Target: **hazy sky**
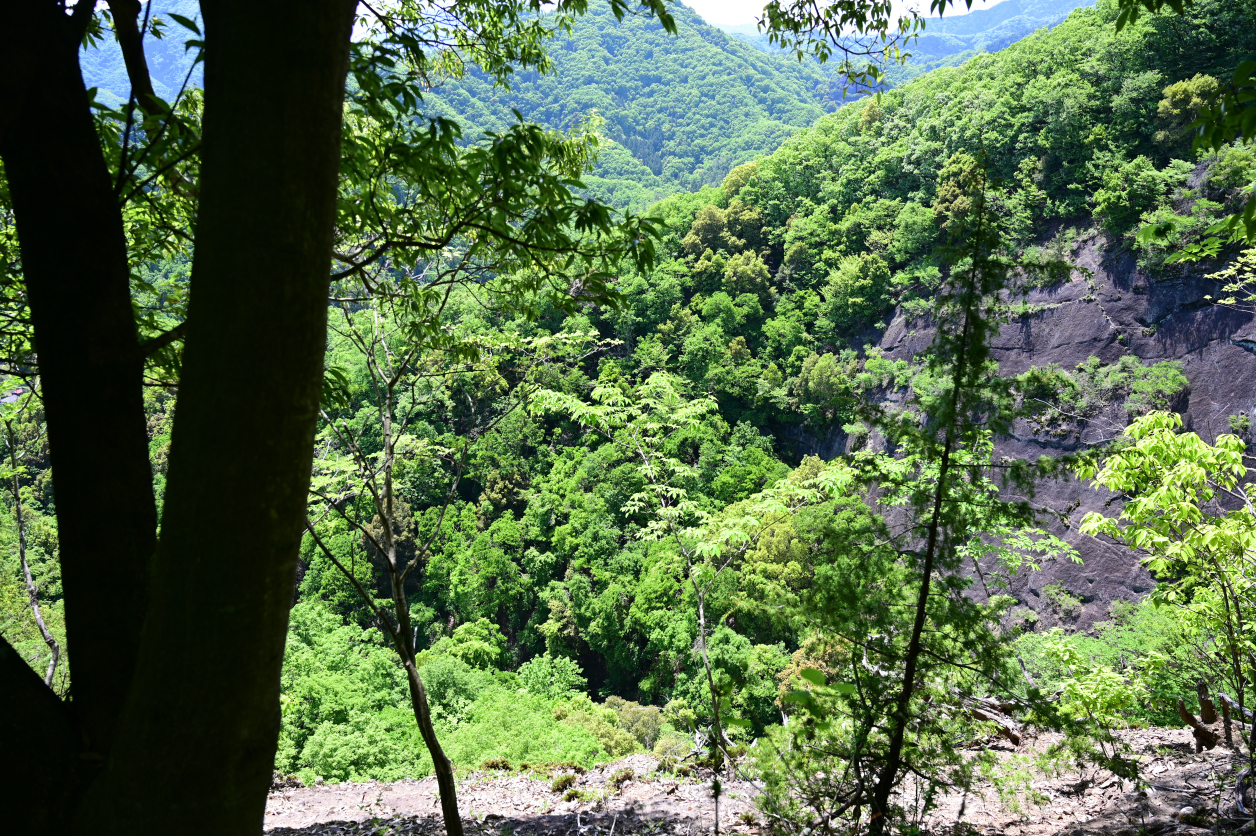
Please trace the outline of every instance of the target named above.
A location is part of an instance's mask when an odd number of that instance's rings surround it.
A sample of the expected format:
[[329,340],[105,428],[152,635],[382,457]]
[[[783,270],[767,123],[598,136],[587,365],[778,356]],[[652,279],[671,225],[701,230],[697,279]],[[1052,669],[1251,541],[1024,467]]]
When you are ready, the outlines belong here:
[[[765,0],[682,0],[696,11],[709,23],[730,25],[754,23],[765,4]],[[996,4],[1002,0],[976,0],[972,9],[987,8]],[[956,9],[947,11],[948,15],[968,12],[962,0],[958,0]],[[927,6],[927,1],[917,5]]]

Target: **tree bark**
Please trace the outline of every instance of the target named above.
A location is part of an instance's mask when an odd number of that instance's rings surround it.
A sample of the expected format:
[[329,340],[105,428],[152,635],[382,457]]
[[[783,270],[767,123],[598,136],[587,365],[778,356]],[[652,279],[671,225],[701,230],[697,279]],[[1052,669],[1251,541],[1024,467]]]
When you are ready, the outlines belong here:
[[6,777],[0,788],[0,801],[3,805],[6,831],[25,834],[64,834],[66,811],[73,809],[85,770],[90,770],[92,764],[78,757],[80,743],[79,732],[69,705],[59,700],[15,649],[0,637],[0,717],[6,718],[3,731],[3,762]]
[[206,56],[200,199],[183,370],[174,422],[161,540],[153,570],[151,602],[137,666],[112,756],[76,816],[78,831],[87,833],[167,834],[173,822],[185,834],[256,834],[261,830],[278,731],[280,671],[309,480],[326,336],[327,293],[340,153],[342,106],[355,0],[203,0]]
[[28,595],[28,599],[36,625],[50,653],[50,660],[44,680],[45,685],[51,688],[61,651],[59,644],[51,633],[43,617],[38,599],[38,591],[27,560],[25,526],[15,438],[11,423],[6,422],[5,427],[12,471],[12,488],[15,505],[15,519],[17,530],[19,562],[23,573]]
[[[138,652],[145,609],[148,571],[156,543],[156,516],[142,396],[142,361],[131,307],[128,258],[121,216],[91,117],[77,58],[78,45],[70,17],[54,3],[38,0],[10,0],[0,6],[0,154],[10,188],[37,348],[56,500],[68,646],[74,655],[73,710],[78,719],[87,762],[99,762],[108,754]],[[30,721],[19,709],[0,718],[0,734]]]

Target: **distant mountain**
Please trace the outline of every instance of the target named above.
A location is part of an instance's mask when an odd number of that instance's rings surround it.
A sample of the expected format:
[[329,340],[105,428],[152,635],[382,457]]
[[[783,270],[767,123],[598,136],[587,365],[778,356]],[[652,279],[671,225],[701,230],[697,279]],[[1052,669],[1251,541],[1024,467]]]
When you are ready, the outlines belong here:
[[556,38],[551,50],[557,70],[553,75],[520,74],[506,92],[478,73],[451,82],[429,97],[433,112],[482,130],[499,130],[514,120],[512,109],[541,124],[566,129],[594,110],[606,121],[604,135],[615,143],[604,151],[600,166],[588,182],[593,191],[621,205],[642,206],[669,193],[720,183],[731,167],[775,150],[786,138],[837,106],[829,97],[826,75],[818,65],[762,52],[709,25],[684,5],[674,7],[678,33],[672,37],[654,20],[634,15],[618,23],[605,3],[594,3],[570,34]]
[[[1052,27],[1063,21],[1074,9],[1094,5],[1095,0],[1004,0],[997,5],[965,14],[951,14],[927,20],[924,32],[908,49],[912,56],[906,65],[889,68],[889,75],[897,83],[902,83],[938,66],[954,66],[979,53],[998,51],[1044,27]],[[755,24],[720,25],[724,32],[765,52],[779,52]]]
[[996,52],[1045,27],[1052,27],[1064,21],[1074,9],[1095,5],[1095,0],[1005,0],[996,6],[962,15],[953,15],[927,21],[924,33],[908,48],[913,56],[905,67],[897,68],[890,76],[900,83],[938,66],[955,66],[975,54]]
[[[568,129],[595,112],[605,120],[603,149],[595,172],[585,179],[591,193],[616,205],[642,208],[671,193],[717,184],[738,164],[773,152],[790,136],[841,105],[841,87],[817,61],[800,61],[771,48],[753,25],[722,29],[706,24],[695,12],[677,3],[674,10],[678,33],[669,36],[655,20],[635,15],[616,22],[605,0],[598,0],[568,33],[555,38],[551,49],[556,71],[549,75],[517,73],[511,90],[503,90],[478,71],[448,82],[428,95],[428,114],[458,120],[468,138],[507,127],[519,112],[524,118],[557,129]],[[899,84],[936,66],[959,63],[980,51],[995,51],[1040,28],[1060,22],[1073,10],[1094,0],[1006,0],[993,8],[929,21],[924,35],[912,46],[913,60],[889,74]],[[198,0],[155,0],[153,14],[166,22],[164,39],[146,38],[146,50],[156,93],[168,100],[174,98],[192,64],[183,42],[192,36],[170,17],[171,12],[199,22]],[[128,99],[130,86],[117,45],[107,40],[100,48],[84,51],[82,62],[86,84],[97,87],[100,100],[114,106]],[[190,83],[201,82],[198,67]]]
[[[191,86],[201,86],[204,68],[197,66],[188,79],[195,53],[185,50],[185,41],[198,36],[186,29],[169,16],[172,11],[200,25],[199,0],[156,0],[151,16],[162,22],[163,38],[147,35],[144,40],[146,57],[155,94],[169,102],[178,94],[186,79]],[[98,100],[105,104],[116,107],[126,102],[130,95],[130,84],[121,52],[109,35],[97,48],[84,50],[79,57],[85,83],[89,88],[96,87]]]
[[[448,82],[428,96],[429,114],[458,120],[467,136],[503,129],[515,119],[513,112],[550,127],[567,130],[595,110],[605,121],[603,150],[596,173],[587,179],[591,192],[618,205],[643,207],[670,193],[719,183],[733,166],[774,151],[790,134],[809,126],[837,104],[827,98],[827,78],[818,66],[764,53],[708,25],[686,6],[675,6],[678,35],[668,35],[655,20],[631,15],[619,23],[603,0],[575,23],[572,33],[555,38],[551,50],[557,72],[544,77],[530,71],[517,74],[509,91],[496,87],[481,72]],[[153,13],[168,23],[166,39],[146,38],[146,51],[157,94],[172,99],[192,64],[182,44],[190,36],[168,16],[170,12],[199,20],[198,0],[156,0]],[[86,50],[81,59],[87,85],[97,87],[100,100],[114,106],[127,100],[131,88],[117,44],[107,40],[99,49]],[[192,80],[199,82],[199,67]]]

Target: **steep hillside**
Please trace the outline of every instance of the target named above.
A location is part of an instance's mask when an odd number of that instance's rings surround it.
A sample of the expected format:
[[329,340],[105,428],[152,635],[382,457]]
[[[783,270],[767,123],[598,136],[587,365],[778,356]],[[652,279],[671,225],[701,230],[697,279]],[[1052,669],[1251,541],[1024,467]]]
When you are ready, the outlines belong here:
[[[706,24],[682,3],[673,7],[678,33],[670,36],[654,19],[634,15],[617,22],[606,3],[596,1],[570,32],[558,35],[551,47],[556,72],[547,76],[528,71],[514,77],[511,90],[500,89],[473,67],[463,78],[447,80],[427,96],[429,114],[459,121],[468,137],[503,129],[515,121],[514,110],[530,121],[566,131],[595,112],[605,121],[603,149],[597,169],[587,180],[591,192],[617,205],[641,208],[671,193],[719,183],[734,165],[774,151],[784,140],[835,107],[826,76],[814,62],[801,63],[783,55],[768,55]],[[182,44],[190,35],[169,16],[172,12],[198,21],[197,0],[157,0],[152,14],[166,23],[164,38],[146,37],[146,50],[156,92],[169,100],[179,90],[192,63]],[[114,106],[126,101],[130,88],[121,54],[108,38],[97,48],[83,51],[82,65],[87,86],[96,86],[101,101]],[[191,83],[198,83],[201,70],[196,68]]]
[[[689,191],[719,183],[733,166],[774,151],[789,137],[843,102],[841,87],[824,67],[766,48],[766,37],[739,31],[734,37],[708,24],[681,3],[674,6],[679,33],[670,36],[652,19],[634,16],[617,22],[605,3],[594,3],[588,15],[578,19],[571,33],[558,35],[552,47],[554,74],[523,73],[514,78],[511,91],[500,88],[473,68],[464,78],[447,80],[428,95],[429,114],[459,121],[468,137],[506,128],[517,110],[524,118],[558,129],[569,129],[594,112],[605,121],[603,146],[597,168],[586,180],[591,193],[616,205],[641,209],[675,191]],[[891,68],[891,77],[900,83],[936,66],[953,65],[981,51],[995,51],[1039,28],[1057,23],[1083,0],[1007,0],[995,8],[929,22],[925,34],[912,46],[913,58],[909,65]],[[152,14],[165,23],[161,37],[147,37],[146,50],[156,93],[171,100],[188,77],[192,59],[182,45],[191,35],[172,19],[171,12],[199,21],[197,0],[158,0]],[[111,41],[82,53],[84,77],[103,103],[116,106],[130,95],[122,56]],[[190,84],[199,84],[201,68],[190,75]]]
[[635,16],[618,23],[605,3],[595,3],[569,34],[557,37],[552,50],[556,72],[551,75],[526,74],[515,79],[510,92],[495,87],[478,72],[447,83],[428,97],[434,114],[455,118],[471,130],[499,130],[514,120],[512,110],[550,127],[566,129],[595,111],[605,120],[604,134],[616,144],[604,151],[600,165],[589,183],[593,191],[622,204],[644,205],[679,189],[688,190],[719,183],[733,166],[775,150],[791,134],[810,125],[831,107],[825,75],[817,65],[761,52],[707,24],[682,4],[674,7],[678,33],[669,36],[656,21]]
[[[894,82],[900,84],[940,66],[955,66],[982,52],[995,52],[1045,27],[1052,27],[1063,21],[1074,9],[1095,4],[1093,0],[1004,0],[996,6],[959,15],[950,13],[928,19],[922,34],[908,47],[911,57],[905,64],[887,67],[887,73]],[[775,48],[755,23],[720,26],[723,31],[766,52],[776,52]]]
[[[204,67],[193,67],[194,53],[185,49],[185,41],[197,37],[170,17],[172,12],[200,25],[199,0],[154,0],[150,16],[162,24],[156,28],[157,38],[151,33],[146,34],[144,42],[145,54],[154,89],[157,95],[168,101],[173,100],[186,81],[190,86],[201,86]],[[97,88],[97,99],[112,108],[125,104],[130,94],[130,84],[121,52],[110,34],[102,42],[79,53],[85,85]]]
[[[1164,266],[1165,252],[1196,237],[1256,176],[1251,151],[1238,147],[1195,161],[1179,114],[1158,104],[1199,83],[1198,74],[1225,75],[1256,48],[1250,9],[1221,2],[1200,2],[1188,18],[1156,16],[1116,34],[1114,3],[1104,2],[1000,52],[931,73],[871,101],[850,104],[790,141],[771,157],[736,173],[722,189],[670,200],[660,206],[678,230],[670,242],[675,258],[651,278],[628,279],[629,309],[610,321],[632,348],[621,363],[628,374],[665,366],[718,397],[725,420],[760,426],[795,462],[807,453],[829,458],[871,442],[866,431],[841,404],[864,398],[893,400],[909,390],[932,335],[928,316],[940,277],[934,211],[943,169],[979,156],[1001,187],[996,205],[1008,244],[1024,258],[1064,255],[1078,266],[1069,281],[1034,287],[994,348],[1004,376],[1057,366],[1050,415],[1019,427],[998,452],[1028,456],[1078,449],[1119,432],[1132,417],[1154,408],[1177,408],[1206,437],[1241,425],[1256,392],[1256,359],[1240,347],[1249,318],[1208,305],[1203,297],[1213,288],[1197,271]],[[1152,584],[1127,551],[1079,536],[1073,527],[1067,535],[1086,559],[1080,567],[1060,561],[1019,582],[1016,593],[1047,624],[1101,618],[1113,597],[1136,597]],[[1044,484],[1038,502],[1076,521],[1105,498],[1075,483]],[[1176,240],[1141,246],[1133,236],[1143,222],[1180,217]],[[1054,579],[1071,597],[1038,594]]]

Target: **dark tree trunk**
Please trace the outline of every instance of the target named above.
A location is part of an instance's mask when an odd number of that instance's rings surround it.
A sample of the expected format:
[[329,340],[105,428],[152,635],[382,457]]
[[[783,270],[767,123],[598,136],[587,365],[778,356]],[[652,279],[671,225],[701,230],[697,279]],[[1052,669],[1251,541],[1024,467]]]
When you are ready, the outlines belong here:
[[111,759],[77,815],[80,832],[166,835],[174,822],[182,834],[259,834],[279,727],[280,671],[308,486],[326,335],[327,295],[340,150],[342,106],[354,0],[203,0],[206,59],[200,200],[183,369],[174,423],[161,540],[151,582],[151,601],[135,675]]
[[[50,0],[8,0],[0,5],[0,151],[12,198],[34,328],[53,471],[69,650],[73,657],[73,708],[80,725],[86,763],[99,762],[109,751],[136,659],[145,610],[148,569],[155,549],[156,517],[142,397],[142,365],[130,299],[128,261],[122,219],[91,117],[77,58],[73,21]],[[14,724],[27,724],[25,714],[5,712],[0,720],[0,737]],[[0,692],[11,686],[0,672]]]

